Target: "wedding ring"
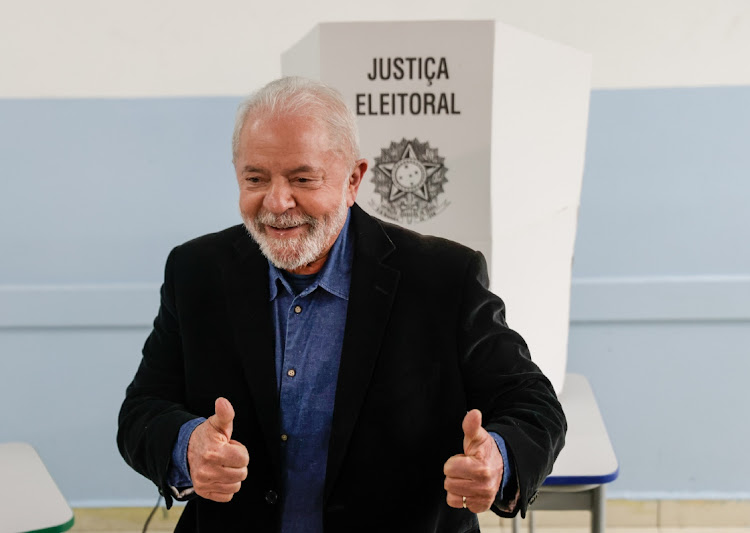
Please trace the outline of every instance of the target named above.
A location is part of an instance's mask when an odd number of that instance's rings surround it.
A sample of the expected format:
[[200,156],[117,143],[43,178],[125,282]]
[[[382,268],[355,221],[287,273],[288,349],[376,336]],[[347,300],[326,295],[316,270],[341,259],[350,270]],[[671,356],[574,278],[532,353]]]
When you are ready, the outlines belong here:
[[463,508],[466,509],[467,509],[466,498],[466,496],[463,496],[462,498]]

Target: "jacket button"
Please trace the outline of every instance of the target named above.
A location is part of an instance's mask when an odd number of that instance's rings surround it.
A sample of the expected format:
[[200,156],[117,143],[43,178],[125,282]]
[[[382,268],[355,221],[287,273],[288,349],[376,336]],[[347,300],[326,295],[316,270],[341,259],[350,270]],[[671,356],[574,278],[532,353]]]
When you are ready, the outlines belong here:
[[273,490],[268,490],[265,495],[264,499],[265,499],[266,503],[273,505],[274,504],[278,501],[278,494]]

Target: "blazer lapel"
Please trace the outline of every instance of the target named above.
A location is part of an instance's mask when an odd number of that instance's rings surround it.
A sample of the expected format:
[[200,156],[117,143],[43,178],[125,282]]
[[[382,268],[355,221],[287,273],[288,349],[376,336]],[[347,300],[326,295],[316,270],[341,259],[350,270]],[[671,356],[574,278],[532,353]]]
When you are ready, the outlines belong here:
[[273,326],[269,305],[268,274],[268,263],[250,237],[243,230],[243,235],[235,241],[234,246],[237,251],[236,262],[230,265],[226,272],[226,292],[228,299],[229,314],[233,322],[235,341],[246,380],[248,384],[269,455],[276,466],[280,464],[278,441],[279,429],[278,415],[279,409],[276,385]]
[[324,499],[329,496],[338,474],[375,366],[398,283],[399,271],[381,262],[396,249],[380,225],[355,204],[352,209],[355,237],[355,248],[345,332],[338,378],[329,448]]

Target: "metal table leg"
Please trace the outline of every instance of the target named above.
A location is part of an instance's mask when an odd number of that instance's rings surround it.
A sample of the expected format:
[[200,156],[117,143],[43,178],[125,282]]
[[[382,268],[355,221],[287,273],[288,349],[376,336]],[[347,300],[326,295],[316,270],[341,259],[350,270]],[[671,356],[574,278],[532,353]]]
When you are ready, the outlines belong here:
[[[528,523],[528,533],[534,533],[535,529],[534,522],[534,511],[527,510],[526,520]],[[512,520],[512,533],[521,533],[521,527],[522,521],[519,513]]]
[[[562,491],[547,491],[538,499],[537,510],[561,511],[566,510],[585,510],[591,512],[591,533],[606,533],[606,493],[605,484],[588,486],[580,490],[568,492]],[[521,533],[522,527],[522,521],[519,513],[512,520],[512,533]],[[529,509],[526,516],[529,533],[534,533],[535,529],[534,517],[535,513]]]
[[602,484],[593,489],[591,513],[591,529],[592,533],[605,533],[606,515],[606,504],[605,485]]

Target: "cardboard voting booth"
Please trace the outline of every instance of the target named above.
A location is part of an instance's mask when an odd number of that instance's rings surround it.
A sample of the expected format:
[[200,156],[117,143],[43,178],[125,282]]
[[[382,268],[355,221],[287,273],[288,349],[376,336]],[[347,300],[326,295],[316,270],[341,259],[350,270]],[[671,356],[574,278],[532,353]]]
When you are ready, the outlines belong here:
[[591,68],[589,55],[493,21],[443,21],[435,22],[365,22],[320,24],[282,56],[282,74],[316,78],[340,90],[358,118],[362,154],[371,164],[359,191],[358,204],[371,214],[425,234],[444,236],[483,252],[490,266],[491,288],[506,301],[508,324],[526,338],[533,358],[560,392],[563,384],[567,354],[571,268],[584,159]]

